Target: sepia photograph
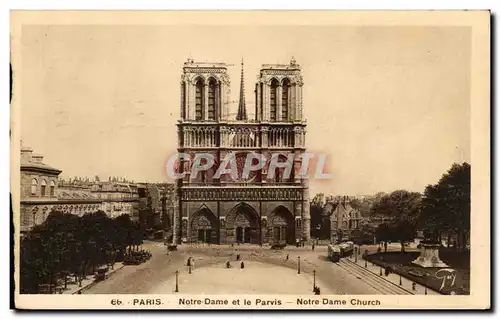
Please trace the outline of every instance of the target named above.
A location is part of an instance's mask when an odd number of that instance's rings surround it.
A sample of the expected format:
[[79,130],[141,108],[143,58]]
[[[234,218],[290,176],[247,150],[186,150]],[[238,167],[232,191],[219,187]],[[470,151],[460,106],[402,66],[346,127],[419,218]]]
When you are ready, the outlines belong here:
[[487,309],[490,305],[490,15],[488,11],[416,12],[167,11],[11,11],[11,186],[14,229],[16,307],[23,309],[369,309],[427,308],[432,309]]

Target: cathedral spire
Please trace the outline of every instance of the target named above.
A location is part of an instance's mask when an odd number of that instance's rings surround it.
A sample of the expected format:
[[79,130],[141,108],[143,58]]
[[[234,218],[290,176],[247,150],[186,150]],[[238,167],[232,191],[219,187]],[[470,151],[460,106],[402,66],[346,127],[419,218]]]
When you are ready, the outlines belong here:
[[244,67],[243,60],[242,58],[241,65],[241,76],[240,93],[238,111],[237,115],[236,120],[247,120],[246,106],[245,103],[244,82]]

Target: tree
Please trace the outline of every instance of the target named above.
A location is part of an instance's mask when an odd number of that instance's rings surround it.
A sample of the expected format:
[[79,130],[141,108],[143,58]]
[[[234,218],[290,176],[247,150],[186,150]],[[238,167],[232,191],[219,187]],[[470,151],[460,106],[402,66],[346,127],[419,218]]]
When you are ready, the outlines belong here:
[[458,164],[454,163],[451,167],[441,178],[436,185],[428,185],[425,190],[422,205],[422,214],[420,222],[424,225],[428,234],[432,236],[432,239],[439,239],[442,230],[453,231],[458,235],[457,249],[466,247],[466,236],[470,231],[470,166],[468,163]]
[[34,227],[26,236],[21,239],[20,254],[20,292],[25,293],[40,293],[40,285],[49,285],[48,292],[52,292],[58,278],[63,279],[66,287],[67,277],[73,274],[77,280],[81,280],[86,274],[89,269],[114,262],[114,257],[117,249],[125,250],[127,246],[138,245],[142,244],[142,233],[138,224],[134,225],[128,215],[123,215],[113,220],[106,216],[104,212],[100,211],[80,217],[72,214],[65,214],[57,211],[51,213],[43,223]]
[[388,242],[393,240],[394,237],[393,230],[388,224],[384,223],[382,223],[376,228],[375,235],[379,242],[382,241],[384,242],[384,251],[387,252],[387,244]]
[[321,231],[323,224],[323,217],[324,211],[323,207],[320,206],[316,204],[311,204],[310,208],[311,224],[311,236],[319,238],[321,235]]
[[421,193],[409,192],[405,190],[398,190],[383,196],[372,207],[372,215],[388,216],[392,221],[388,227],[393,229],[392,234],[394,240],[398,240],[401,244],[401,251],[404,252],[404,247],[405,243],[413,238],[415,234],[415,226],[418,221],[421,208]]

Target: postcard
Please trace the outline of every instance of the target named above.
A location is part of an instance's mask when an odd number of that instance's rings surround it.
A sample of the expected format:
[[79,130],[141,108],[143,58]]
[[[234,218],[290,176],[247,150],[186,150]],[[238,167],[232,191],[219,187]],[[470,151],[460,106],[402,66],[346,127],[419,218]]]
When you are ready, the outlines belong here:
[[11,187],[14,230],[15,306],[19,309],[238,309],[242,310],[331,309],[487,309],[491,308],[490,196],[490,11],[11,11]]

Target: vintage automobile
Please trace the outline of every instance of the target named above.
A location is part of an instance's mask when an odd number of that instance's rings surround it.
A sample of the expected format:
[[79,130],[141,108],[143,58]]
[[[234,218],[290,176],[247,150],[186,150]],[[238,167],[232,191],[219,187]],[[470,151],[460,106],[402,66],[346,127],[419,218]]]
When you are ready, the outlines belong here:
[[126,255],[124,259],[124,265],[138,265],[150,259],[152,255],[149,251],[142,250],[140,251],[133,251]]
[[168,251],[177,251],[177,245],[175,244],[168,244],[167,247]]
[[95,273],[94,278],[96,281],[100,281],[104,280],[108,278],[108,273],[107,275],[108,269],[108,267],[104,267],[97,269]]
[[271,245],[271,249],[276,250],[280,250],[285,248],[286,246],[286,241],[278,241],[280,242],[275,242]]

